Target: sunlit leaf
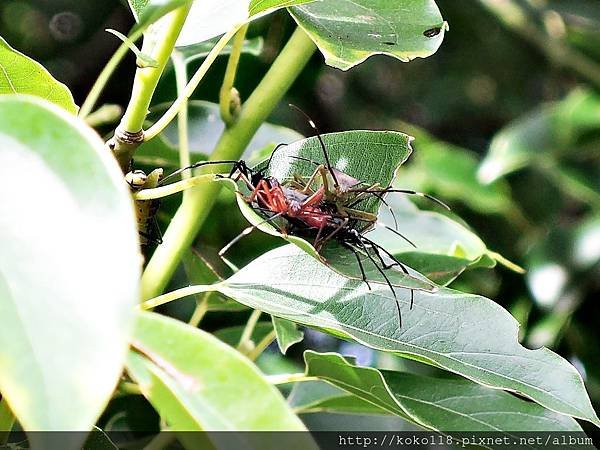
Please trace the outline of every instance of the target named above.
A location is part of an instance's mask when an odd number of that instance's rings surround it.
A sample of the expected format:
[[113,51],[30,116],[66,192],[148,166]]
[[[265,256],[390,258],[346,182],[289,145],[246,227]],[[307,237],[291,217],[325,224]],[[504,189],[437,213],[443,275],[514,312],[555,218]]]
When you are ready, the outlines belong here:
[[[264,379],[258,369],[242,355],[210,334],[173,319],[147,312],[139,314],[131,352],[127,364],[128,371],[139,385],[143,393],[174,430],[241,431],[277,430],[300,431],[305,429],[302,423],[289,409],[280,393]],[[307,435],[298,444],[312,449],[311,439]]]
[[396,289],[402,312],[402,327],[398,328],[398,322],[395,316],[395,300],[388,287],[374,284],[371,291],[363,283],[338,275],[295,246],[284,246],[266,253],[239,271],[218,287],[219,291],[250,307],[262,310],[276,316],[321,329],[337,336],[351,339],[375,349],[395,353],[401,356],[421,361],[459,374],[478,383],[521,393],[552,410],[588,420],[596,424],[600,423],[591,405],[579,373],[567,361],[547,349],[529,350],[521,346],[517,340],[518,327],[516,321],[502,308],[487,298],[442,288],[434,294],[416,290],[413,309],[409,308],[410,303],[407,289]]
[[384,54],[406,61],[419,57],[423,58],[434,54],[442,43],[447,27],[434,0],[397,0],[392,2],[385,0],[327,0],[314,2],[290,8],[290,12],[296,21],[311,37],[325,57],[325,62],[329,65],[346,71],[374,54]]
[[25,94],[37,96],[55,104],[74,114],[78,112],[78,107],[74,102],[72,94],[66,86],[55,79],[43,66],[32,59],[14,49],[0,36],[0,95],[9,94]]
[[478,431],[495,432],[508,437],[511,431],[582,431],[576,421],[570,417],[552,412],[534,403],[520,399],[506,392],[478,385],[468,380],[456,378],[446,379],[429,377],[407,373],[358,366],[351,361],[335,353],[321,354],[308,350],[304,355],[306,363],[306,375],[324,380],[392,414],[398,415],[427,429],[449,432],[454,431]]
[[[133,306],[137,303],[140,266],[137,231],[129,191],[120,170],[100,139],[84,122],[45,101],[29,96],[5,96],[0,98],[0,202],[9,213],[0,216],[0,388],[25,430],[90,430],[110,398],[123,367],[133,319]],[[39,435],[32,434],[31,439],[42,439]],[[77,448],[82,444],[70,443]]]

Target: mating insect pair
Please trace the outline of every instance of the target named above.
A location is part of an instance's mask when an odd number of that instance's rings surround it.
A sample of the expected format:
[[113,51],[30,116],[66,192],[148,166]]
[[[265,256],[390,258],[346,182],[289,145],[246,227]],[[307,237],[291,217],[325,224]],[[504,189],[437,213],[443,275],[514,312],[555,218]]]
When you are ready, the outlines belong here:
[[[400,269],[405,278],[423,282],[411,275],[407,267],[392,254],[364,234],[379,225],[394,233],[414,246],[412,242],[397,230],[398,224],[390,207],[395,223],[394,229],[378,222],[376,213],[366,211],[362,206],[373,199],[388,206],[383,196],[392,192],[423,196],[447,208],[445,204],[431,196],[410,190],[397,189],[375,183],[369,184],[355,178],[333,167],[323,140],[313,121],[307,117],[316,134],[323,157],[322,163],[295,155],[280,154],[285,144],[277,146],[268,161],[259,169],[250,169],[244,161],[204,161],[178,171],[167,178],[186,170],[212,164],[231,163],[232,167],[229,177],[244,184],[248,192],[243,198],[264,220],[246,229],[220,251],[221,256],[243,237],[262,224],[269,223],[276,225],[282,234],[295,235],[312,240],[314,248],[322,256],[323,250],[329,242],[334,241],[354,254],[362,279],[371,290],[371,282],[380,282],[366,275],[365,264],[377,271],[394,296],[399,320],[401,321],[400,307],[393,284],[388,276],[389,270]],[[288,177],[279,179],[271,175],[271,165],[275,157],[297,159],[313,166],[314,170],[307,176],[295,173]],[[414,297],[413,285],[409,283],[406,287],[410,289],[410,305],[412,309]]]

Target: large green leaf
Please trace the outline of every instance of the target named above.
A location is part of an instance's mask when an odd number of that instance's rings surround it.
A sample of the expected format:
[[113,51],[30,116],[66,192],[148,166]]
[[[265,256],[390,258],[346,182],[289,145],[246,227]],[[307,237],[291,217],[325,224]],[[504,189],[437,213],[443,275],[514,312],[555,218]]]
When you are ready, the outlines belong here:
[[[129,356],[127,368],[131,376],[138,382],[143,393],[173,430],[240,431],[278,430],[300,431],[305,429],[299,419],[290,411],[280,393],[266,381],[256,367],[237,351],[205,332],[170,318],[147,312],[139,313],[133,343],[133,349]],[[299,444],[312,449],[311,441],[304,437]]]
[[600,423],[590,403],[581,378],[576,369],[565,360],[547,349],[528,350],[517,342],[518,324],[504,309],[487,298],[444,289],[436,293],[415,291],[414,307],[410,310],[408,290],[396,288],[396,292],[401,305],[403,325],[399,328],[395,315],[395,301],[388,287],[373,284],[371,291],[362,283],[337,274],[295,246],[288,245],[268,252],[245,267],[217,287],[219,291],[250,307],[261,310],[273,315],[322,329],[334,335],[355,340],[370,347],[434,365],[459,374],[483,385],[519,392],[552,410],[588,420],[596,424]]
[[[600,95],[582,90],[576,90],[562,101],[541,108],[513,122],[494,137],[487,155],[481,164],[478,175],[481,181],[488,183],[531,164],[546,164],[553,159],[571,154],[575,155],[579,146],[584,143],[588,135],[600,131]],[[593,152],[598,144],[596,140],[592,150]]]
[[314,2],[290,8],[290,12],[296,21],[308,34],[317,45],[325,57],[325,61],[328,65],[345,70],[359,64],[373,54],[386,54],[407,62],[418,57],[424,58],[434,54],[442,43],[447,27],[434,0],[328,0]]
[[[478,385],[465,379],[444,379],[359,366],[338,354],[332,353],[321,354],[308,350],[304,355],[306,366],[306,375],[324,380],[392,414],[397,415],[428,429],[447,432],[454,431],[466,432],[475,431],[497,432],[510,436],[510,431],[582,431],[576,421],[570,417],[552,412],[534,403],[520,399],[506,392]],[[327,400],[331,408],[332,398],[330,393]]]
[[[178,48],[177,50],[184,57],[186,64],[188,64],[199,59],[205,58],[207,56],[218,41],[216,38],[196,44]],[[250,39],[245,39],[240,50],[242,54],[249,54],[255,56],[259,56],[262,52],[264,46],[262,37],[257,37]],[[230,54],[232,49],[232,43],[230,42],[224,47],[220,53],[221,56]]]
[[32,59],[14,49],[0,36],[0,95],[9,94],[27,94],[40,97],[60,106],[71,113],[76,114],[78,110],[71,93],[67,87],[55,79],[43,66]]
[[26,430],[90,430],[107,402],[122,371],[133,320],[133,306],[137,303],[140,266],[137,231],[129,192],[118,167],[98,136],[80,120],[49,103],[30,96],[5,96],[0,99],[0,202],[9,214],[0,215],[0,368],[0,389]]

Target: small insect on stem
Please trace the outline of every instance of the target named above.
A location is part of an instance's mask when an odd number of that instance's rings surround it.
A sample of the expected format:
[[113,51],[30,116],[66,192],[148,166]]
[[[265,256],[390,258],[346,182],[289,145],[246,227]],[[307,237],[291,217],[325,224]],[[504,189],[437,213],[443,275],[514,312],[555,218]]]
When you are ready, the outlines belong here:
[[[135,200],[134,203],[140,241],[142,248],[152,245],[158,245],[162,243],[162,235],[156,217],[160,204],[160,199],[154,199],[150,200]],[[142,189],[149,189],[159,186],[163,173],[163,169],[159,168],[147,174],[141,170],[132,170],[125,175],[125,179],[133,193]]]

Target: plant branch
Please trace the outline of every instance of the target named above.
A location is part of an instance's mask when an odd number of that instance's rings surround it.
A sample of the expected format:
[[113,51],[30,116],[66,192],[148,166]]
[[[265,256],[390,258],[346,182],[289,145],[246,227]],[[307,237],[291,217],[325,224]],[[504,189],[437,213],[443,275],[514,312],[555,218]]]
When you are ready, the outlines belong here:
[[[91,112],[110,78],[118,66],[129,50],[128,44],[123,41],[110,59],[96,80],[79,111],[79,117],[85,119]],[[135,30],[128,39],[133,42],[139,39],[147,27],[143,27]]]
[[220,283],[217,283],[212,285],[198,285],[181,288],[148,300],[139,305],[140,309],[147,310],[152,309],[156,307],[185,297],[201,293],[217,291]]
[[244,41],[248,27],[247,23],[238,31],[234,38],[231,51],[221,89],[219,98],[221,118],[227,127],[231,126],[236,121],[239,114],[240,102],[239,93],[235,90],[234,85],[237,69],[239,62]]
[[5,398],[4,395],[0,401],[0,446],[4,445],[7,441],[11,431],[15,423],[16,419]]
[[258,343],[256,345],[254,349],[248,353],[247,357],[252,361],[255,361],[273,341],[276,337],[276,332],[273,330],[268,334]]
[[199,68],[190,80],[185,88],[175,101],[158,121],[149,129],[145,132],[145,141],[149,140],[160,134],[186,104],[189,99],[211,66],[222,50],[239,29],[237,27],[224,34],[211,50]]
[[296,373],[294,374],[277,374],[264,377],[272,384],[277,385],[290,383],[310,381],[314,381],[320,378],[312,376],[308,376],[303,373]]
[[[191,163],[189,145],[188,122],[188,104],[187,98],[178,114],[178,140],[180,164],[180,168],[188,167]],[[176,79],[178,97],[182,95],[187,83],[187,65],[184,56],[175,49],[171,57],[173,63]],[[188,172],[182,172],[182,179],[190,178],[191,174],[188,170]]]
[[237,346],[238,350],[247,348],[247,344],[251,341],[252,334],[261,315],[262,311],[258,310],[254,310],[250,316],[244,329],[241,336]]
[[127,172],[135,149],[144,141],[143,124],[147,116],[150,103],[157,85],[175,45],[177,39],[189,12],[192,2],[188,2],[165,16],[151,26],[146,33],[141,52],[157,62],[157,67],[138,67],[134,81],[130,101],[113,138],[108,143],[109,147],[114,153],[123,171]]
[[[314,44],[302,29],[296,30],[263,79],[243,106],[238,121],[231,127],[224,131],[211,157],[212,160],[235,159],[239,158],[255,133],[298,76],[316,49]],[[163,238],[163,243],[159,246],[150,260],[142,277],[142,300],[154,297],[162,292],[173,274],[184,252],[191,244],[210,211],[222,186],[217,183],[212,183],[193,189],[177,211]]]
[[201,185],[216,181],[215,174],[205,174],[186,179],[173,183],[167,184],[167,185],[155,188],[143,189],[132,194],[135,200],[147,200],[156,199],[172,195],[189,189]]

